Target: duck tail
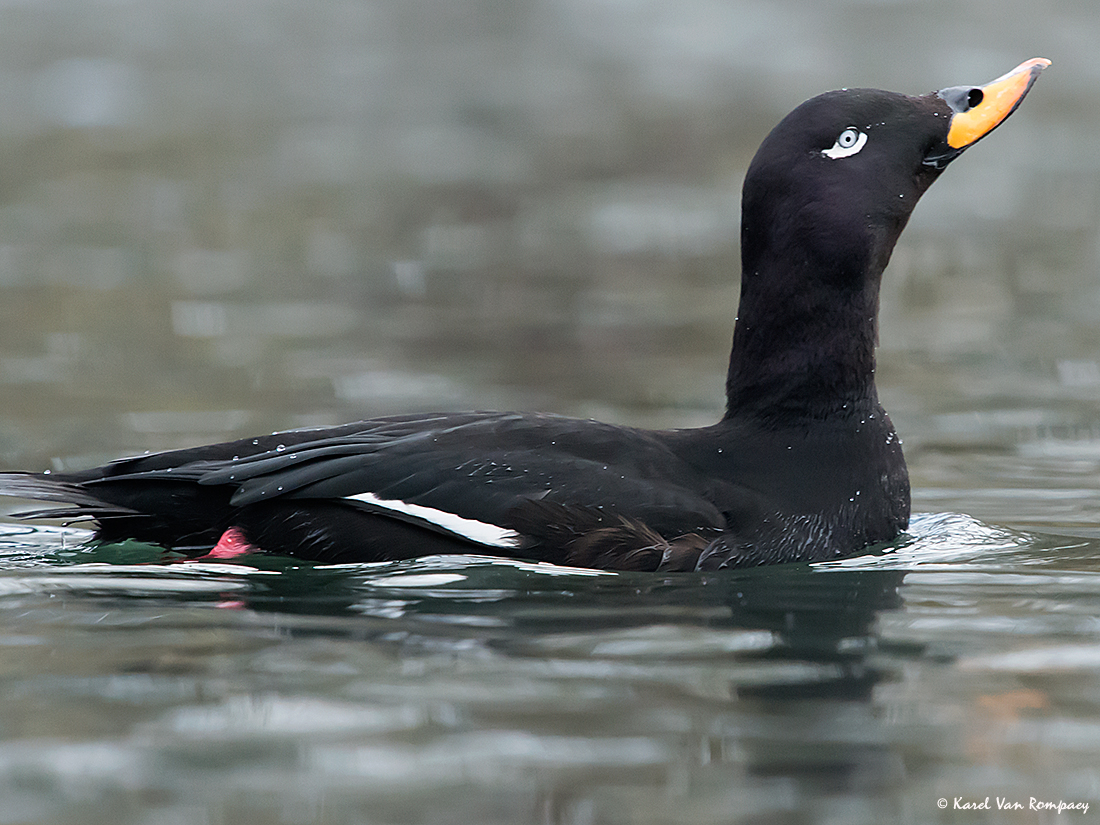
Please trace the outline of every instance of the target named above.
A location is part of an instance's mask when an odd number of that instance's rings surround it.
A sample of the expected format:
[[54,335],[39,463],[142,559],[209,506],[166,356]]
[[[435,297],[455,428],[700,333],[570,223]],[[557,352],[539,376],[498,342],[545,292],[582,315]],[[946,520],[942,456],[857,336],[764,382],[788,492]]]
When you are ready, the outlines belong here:
[[9,472],[0,474],[0,495],[14,498],[53,502],[68,505],[64,507],[18,512],[11,515],[23,519],[48,518],[95,519],[112,516],[133,515],[135,511],[118,505],[97,496],[82,485],[45,473]]

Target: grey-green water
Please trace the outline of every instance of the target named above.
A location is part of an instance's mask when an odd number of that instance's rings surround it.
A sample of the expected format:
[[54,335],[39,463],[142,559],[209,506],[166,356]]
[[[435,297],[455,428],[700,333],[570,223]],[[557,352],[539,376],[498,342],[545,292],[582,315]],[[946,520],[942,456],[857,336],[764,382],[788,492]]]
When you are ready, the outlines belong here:
[[[0,468],[81,467],[124,454],[413,409],[536,408],[635,424],[687,426],[715,420],[736,303],[738,192],[744,169],[765,132],[800,100],[832,87],[864,85],[913,92],[990,79],[1033,55],[1055,61],[1012,120],[955,163],[918,206],[883,282],[879,390],[907,446],[917,513],[910,539],[885,555],[833,565],[678,577],[596,575],[465,558],[346,568],[180,564],[145,547],[82,549],[83,532],[0,521],[0,823],[785,823],[1090,821],[1100,810],[1100,586],[1100,152],[1100,16],[1089,2],[638,0],[323,0],[318,3],[41,0],[0,4]],[[1027,810],[1030,801],[1090,803],[1089,813]]]
[[[0,822],[401,823],[1023,822],[1092,821],[1099,795],[1100,543],[1035,537],[948,515],[918,517],[909,542],[883,555],[818,566],[790,566],[735,574],[619,575],[464,557],[437,557],[415,562],[311,568],[269,559],[263,565],[166,563],[146,549],[73,550],[80,534],[5,530],[0,539],[0,664],[4,701],[0,709]],[[987,799],[1091,804],[1091,813],[959,811],[953,806]]]

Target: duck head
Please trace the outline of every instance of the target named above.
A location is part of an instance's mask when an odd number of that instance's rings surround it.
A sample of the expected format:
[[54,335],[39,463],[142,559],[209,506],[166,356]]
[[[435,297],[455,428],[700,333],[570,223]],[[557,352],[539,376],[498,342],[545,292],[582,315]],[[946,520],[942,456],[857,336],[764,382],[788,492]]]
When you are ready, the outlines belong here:
[[1016,109],[1049,60],[1037,57],[983,86],[954,86],[919,97],[872,89],[846,89],[825,93],[803,103],[783,119],[764,140],[748,169],[742,194],[742,288],[728,388],[731,409],[744,404],[799,404],[800,396],[830,404],[844,396],[873,396],[874,347],[877,334],[878,287],[883,269],[917,201],[949,163],[1000,125]]

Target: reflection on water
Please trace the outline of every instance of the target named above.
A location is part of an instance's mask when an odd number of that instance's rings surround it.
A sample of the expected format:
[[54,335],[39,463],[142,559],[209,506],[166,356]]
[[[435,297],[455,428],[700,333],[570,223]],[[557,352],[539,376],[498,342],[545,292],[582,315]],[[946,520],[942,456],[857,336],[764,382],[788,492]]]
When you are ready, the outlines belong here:
[[0,540],[0,666],[6,689],[0,716],[0,811],[7,821],[188,822],[530,821],[551,823],[768,821],[933,822],[939,797],[1002,795],[1096,802],[1100,786],[1095,728],[1099,697],[1085,689],[1097,669],[1095,609],[1100,545],[989,528],[964,516],[918,516],[910,538],[884,554],[841,562],[717,574],[623,575],[468,557],[434,557],[411,562],[313,567],[271,558],[244,564],[179,563],[139,544],[83,549],[79,530],[6,528]]

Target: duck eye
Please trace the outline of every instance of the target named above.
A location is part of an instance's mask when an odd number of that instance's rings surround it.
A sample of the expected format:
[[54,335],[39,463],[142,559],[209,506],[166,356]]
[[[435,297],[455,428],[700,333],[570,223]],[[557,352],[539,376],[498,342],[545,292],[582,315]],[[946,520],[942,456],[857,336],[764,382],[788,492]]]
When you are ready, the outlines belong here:
[[853,127],[848,127],[841,133],[832,147],[821,153],[827,157],[835,159],[851,156],[859,152],[867,142],[867,134]]

